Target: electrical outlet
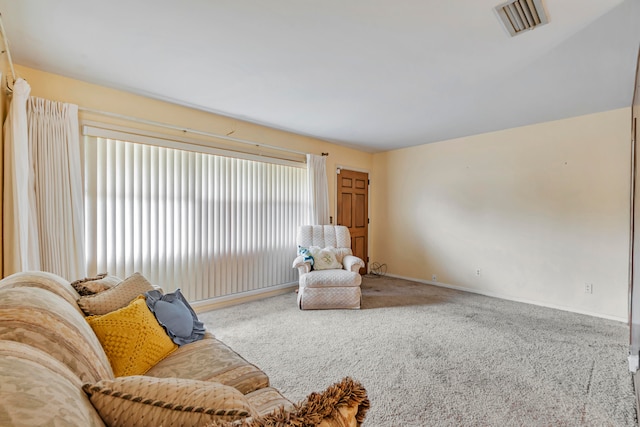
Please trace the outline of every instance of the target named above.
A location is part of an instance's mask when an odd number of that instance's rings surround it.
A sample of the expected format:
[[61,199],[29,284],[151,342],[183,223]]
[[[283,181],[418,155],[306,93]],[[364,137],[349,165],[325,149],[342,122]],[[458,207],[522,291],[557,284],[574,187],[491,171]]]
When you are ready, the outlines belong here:
[[476,272],[476,276],[481,276],[481,269],[477,269]]
[[589,283],[585,283],[584,292],[588,294],[592,294],[593,292],[593,284]]
[[437,276],[436,274],[432,274],[432,281],[436,282],[437,280]]

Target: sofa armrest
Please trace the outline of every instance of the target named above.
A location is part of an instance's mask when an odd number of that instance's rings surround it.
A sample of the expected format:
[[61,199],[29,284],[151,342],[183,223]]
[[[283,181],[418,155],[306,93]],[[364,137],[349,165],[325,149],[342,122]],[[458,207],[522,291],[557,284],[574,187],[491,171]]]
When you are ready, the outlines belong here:
[[311,265],[309,261],[304,261],[304,257],[302,256],[297,256],[294,261],[292,267],[293,268],[297,268],[300,276],[301,275],[311,272]]
[[345,255],[343,259],[343,264],[345,269],[349,271],[355,272],[359,272],[359,269],[365,267],[364,261],[361,259],[353,255]]

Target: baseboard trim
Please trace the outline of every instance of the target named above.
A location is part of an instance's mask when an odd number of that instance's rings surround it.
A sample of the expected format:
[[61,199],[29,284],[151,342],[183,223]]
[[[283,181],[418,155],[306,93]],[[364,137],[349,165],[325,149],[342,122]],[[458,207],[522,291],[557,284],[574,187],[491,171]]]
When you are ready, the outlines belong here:
[[632,373],[634,389],[636,397],[636,408],[640,408],[640,374],[637,372],[633,372],[635,373]]
[[621,317],[613,316],[577,309],[570,307],[546,303],[538,301],[515,297],[498,293],[485,291],[476,289],[472,289],[460,286],[451,285],[444,283],[425,280],[393,274],[387,274],[387,276],[416,282],[465,292],[473,293],[496,298],[518,302],[571,312],[605,319],[624,323],[628,323],[628,319]]
[[290,292],[298,286],[298,282],[292,282],[267,288],[254,290],[240,293],[207,299],[190,303],[195,312],[199,313],[225,307],[244,303]]

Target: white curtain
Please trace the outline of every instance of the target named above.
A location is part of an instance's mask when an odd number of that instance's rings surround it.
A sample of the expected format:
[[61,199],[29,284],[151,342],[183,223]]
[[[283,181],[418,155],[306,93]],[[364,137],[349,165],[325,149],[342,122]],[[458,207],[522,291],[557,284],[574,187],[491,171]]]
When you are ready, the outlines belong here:
[[86,273],[84,250],[84,217],[82,175],[77,105],[57,102],[44,99],[31,97],[27,103],[29,138],[35,174],[35,192],[39,234],[41,270],[52,272],[71,280],[85,277]]
[[38,270],[53,272],[71,281],[86,276],[84,253],[84,216],[77,106],[28,96],[30,89],[27,83],[19,79],[16,84],[5,129],[5,182],[4,239],[5,275],[19,271]]
[[38,239],[38,230],[35,201],[34,182],[34,169],[31,157],[28,135],[27,114],[26,105],[31,89],[27,82],[18,78],[14,85],[12,98],[4,128],[4,185],[3,208],[3,254],[4,258],[3,271],[7,275],[20,271],[37,270],[41,267],[40,263]]
[[308,184],[309,188],[308,192],[309,196],[309,220],[308,224],[313,225],[324,225],[329,224],[329,204],[328,189],[326,167],[326,157],[311,154],[307,154]]

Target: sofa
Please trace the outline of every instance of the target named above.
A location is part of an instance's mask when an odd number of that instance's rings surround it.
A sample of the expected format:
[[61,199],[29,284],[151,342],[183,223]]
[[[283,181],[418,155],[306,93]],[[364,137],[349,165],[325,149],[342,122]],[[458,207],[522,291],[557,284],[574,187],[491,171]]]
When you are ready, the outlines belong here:
[[[252,426],[294,426],[353,427],[362,425],[369,403],[364,387],[351,378],[345,378],[320,392],[314,392],[301,402],[293,403],[271,386],[267,375],[256,366],[246,360],[204,328],[198,340],[177,346],[169,333],[162,337],[165,324],[153,320],[154,313],[145,308],[146,299],[142,291],[151,285],[139,275],[109,284],[103,292],[81,296],[76,286],[59,276],[44,272],[21,272],[0,280],[0,425],[5,426]],[[87,310],[98,310],[101,303],[104,314],[87,315]],[[123,341],[117,333],[130,337]],[[109,311],[114,302],[119,308]],[[129,288],[128,295],[119,290]],[[162,291],[151,284],[153,290]]]

